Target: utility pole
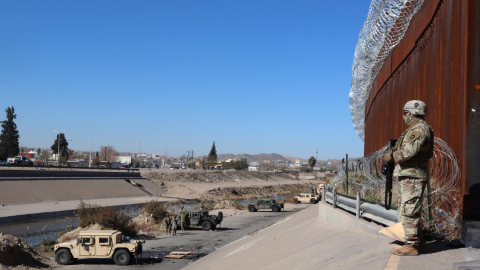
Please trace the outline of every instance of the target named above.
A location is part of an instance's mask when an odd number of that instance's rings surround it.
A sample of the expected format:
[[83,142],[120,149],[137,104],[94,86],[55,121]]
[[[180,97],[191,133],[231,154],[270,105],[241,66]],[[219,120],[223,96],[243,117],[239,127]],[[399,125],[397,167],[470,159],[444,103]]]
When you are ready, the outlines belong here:
[[139,140],[140,146],[140,152],[139,157],[141,160],[141,154],[142,150],[141,152],[141,146],[142,142],[143,142],[145,141]]
[[90,148],[89,163],[89,167],[93,166],[92,165],[92,141],[93,125],[93,118],[92,116],[91,123],[91,141]]
[[164,165],[165,167],[167,163],[168,151],[169,147],[166,147],[165,150],[165,158]]
[[194,151],[196,150],[191,150],[192,165],[192,169],[195,169],[196,164],[195,166],[194,155]]

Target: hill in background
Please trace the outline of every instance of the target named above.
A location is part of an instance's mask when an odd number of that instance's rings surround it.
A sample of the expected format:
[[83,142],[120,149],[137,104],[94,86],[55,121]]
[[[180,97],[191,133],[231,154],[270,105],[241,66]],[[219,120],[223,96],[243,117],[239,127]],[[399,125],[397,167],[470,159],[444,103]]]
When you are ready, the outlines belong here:
[[[225,154],[218,154],[218,161],[223,161],[226,159],[233,159],[237,157],[240,158],[245,159],[249,162],[262,162],[266,160],[281,162],[288,162],[295,163],[298,159],[302,163],[308,163],[308,159],[293,157],[283,156],[279,154],[274,153],[268,154],[262,153],[253,155],[247,154],[240,154],[236,155],[229,153]],[[341,160],[330,160],[331,164],[333,168],[337,168],[337,167]],[[317,165],[327,165],[328,161],[326,160],[317,160]]]

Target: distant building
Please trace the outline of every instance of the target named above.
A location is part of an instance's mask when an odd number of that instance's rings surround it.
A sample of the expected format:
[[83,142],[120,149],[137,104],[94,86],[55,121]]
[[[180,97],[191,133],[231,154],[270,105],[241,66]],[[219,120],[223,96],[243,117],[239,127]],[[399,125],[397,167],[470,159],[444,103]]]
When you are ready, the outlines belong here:
[[132,156],[116,156],[114,157],[113,158],[114,162],[124,165],[128,165],[132,164]]
[[248,169],[248,171],[258,171],[258,167],[254,166],[249,166]]

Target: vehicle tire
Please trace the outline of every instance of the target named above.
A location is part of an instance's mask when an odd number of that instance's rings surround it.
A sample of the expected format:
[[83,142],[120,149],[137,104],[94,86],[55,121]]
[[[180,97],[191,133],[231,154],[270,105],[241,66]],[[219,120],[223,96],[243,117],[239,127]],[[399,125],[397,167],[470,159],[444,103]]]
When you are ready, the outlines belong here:
[[273,212],[279,212],[280,210],[278,206],[273,206],[272,209]]
[[202,229],[205,231],[210,231],[212,228],[212,224],[208,221],[204,221],[202,224]]
[[72,256],[69,250],[63,248],[63,249],[58,250],[55,254],[56,263],[64,265],[69,264],[72,262]]
[[128,251],[124,249],[119,249],[121,250],[117,250],[114,254],[113,259],[116,265],[128,265],[130,261],[131,257],[129,252]]
[[310,201],[310,203],[315,204],[318,202],[313,198],[311,198]]
[[254,207],[256,206],[250,205],[248,208],[249,212],[255,212],[258,210]]
[[222,212],[218,212],[217,219],[217,223],[220,224],[223,220],[223,213]]

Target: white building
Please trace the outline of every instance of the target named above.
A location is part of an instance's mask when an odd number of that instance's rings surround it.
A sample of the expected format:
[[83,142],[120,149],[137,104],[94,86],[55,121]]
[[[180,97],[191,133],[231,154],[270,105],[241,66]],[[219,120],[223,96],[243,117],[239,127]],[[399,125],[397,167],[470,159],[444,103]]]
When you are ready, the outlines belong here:
[[114,162],[117,162],[123,165],[127,165],[132,164],[132,157],[130,156],[115,156],[114,158]]

